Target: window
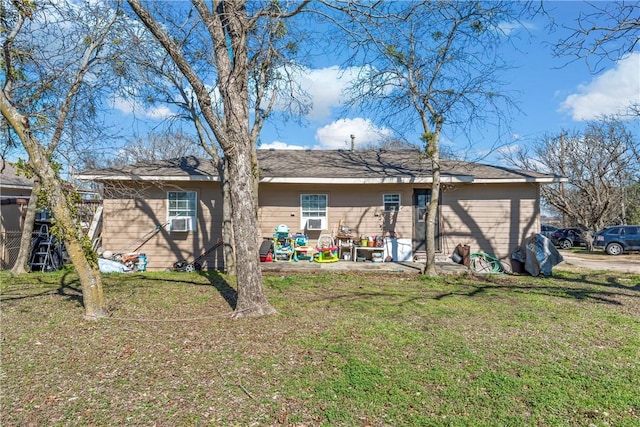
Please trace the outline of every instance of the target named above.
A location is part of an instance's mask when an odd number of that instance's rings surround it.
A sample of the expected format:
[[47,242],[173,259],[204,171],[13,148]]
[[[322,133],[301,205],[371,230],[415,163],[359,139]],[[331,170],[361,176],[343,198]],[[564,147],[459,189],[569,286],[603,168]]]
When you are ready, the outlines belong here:
[[621,228],[619,227],[614,227],[610,229],[606,232],[606,234],[611,235],[619,235],[621,230]]
[[398,212],[400,208],[400,194],[383,194],[383,200],[384,212]]
[[416,193],[416,198],[415,203],[417,210],[417,222],[422,223],[426,222],[426,217],[429,203],[431,199],[431,190],[428,190],[425,192]]
[[[301,229],[326,229],[327,219],[327,194],[301,194]],[[312,227],[307,226],[312,223]]]
[[168,208],[167,219],[169,223],[169,227],[170,231],[191,231],[195,230],[197,216],[196,203],[197,196],[195,191],[171,191],[167,193],[168,201]]

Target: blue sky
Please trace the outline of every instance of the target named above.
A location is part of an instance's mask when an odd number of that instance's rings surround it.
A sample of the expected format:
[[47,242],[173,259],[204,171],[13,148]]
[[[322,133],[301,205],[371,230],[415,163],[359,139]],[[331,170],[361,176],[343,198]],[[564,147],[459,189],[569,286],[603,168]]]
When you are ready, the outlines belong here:
[[[569,64],[567,58],[553,58],[551,45],[564,35],[559,25],[554,33],[549,33],[546,18],[540,17],[526,24],[529,35],[516,39],[517,49],[505,47],[504,55],[518,67],[501,76],[508,83],[504,90],[513,94],[512,98],[522,112],[514,114],[510,133],[502,136],[503,150],[513,149],[539,139],[546,135],[582,128],[588,120],[617,113],[631,102],[640,102],[640,50],[616,62],[605,62],[603,71],[593,75],[583,59]],[[384,135],[389,134],[389,130],[379,127],[363,113],[340,117],[342,102],[341,89],[347,86],[349,76],[354,76],[357,70],[341,69],[338,60],[333,64],[330,56],[320,59],[315,68],[309,68],[302,78],[302,82],[312,99],[313,107],[305,119],[306,123],[301,126],[293,122],[283,123],[266,123],[260,138],[260,148],[338,149],[350,147],[350,135],[355,135],[356,147],[374,144]],[[471,158],[481,158],[484,163],[499,163],[502,156],[498,151],[488,152],[498,136],[498,129],[486,127],[472,135],[473,149],[464,156]],[[579,11],[589,7],[584,2],[569,1],[565,2],[549,2],[546,6],[558,23],[573,27]],[[171,112],[163,107],[142,111],[137,107],[137,114],[152,120],[164,117]],[[468,141],[454,141],[444,138],[442,143],[449,145],[453,151],[467,149]],[[129,115],[132,107],[123,101],[115,105],[120,114]],[[640,126],[637,119],[627,125],[639,135]]]

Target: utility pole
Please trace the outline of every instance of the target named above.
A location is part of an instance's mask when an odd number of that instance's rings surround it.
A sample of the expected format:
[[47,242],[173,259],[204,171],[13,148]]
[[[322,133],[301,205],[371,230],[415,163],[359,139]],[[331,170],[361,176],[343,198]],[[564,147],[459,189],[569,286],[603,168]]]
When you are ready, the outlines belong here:
[[351,141],[351,151],[354,151],[355,145],[355,135],[353,134],[350,135]]

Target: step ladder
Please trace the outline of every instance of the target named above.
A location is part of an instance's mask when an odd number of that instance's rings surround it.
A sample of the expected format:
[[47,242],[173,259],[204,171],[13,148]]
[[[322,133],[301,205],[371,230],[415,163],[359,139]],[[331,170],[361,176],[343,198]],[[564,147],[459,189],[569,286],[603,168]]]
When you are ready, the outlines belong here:
[[49,232],[49,228],[46,224],[42,224],[37,234],[32,241],[32,251],[29,263],[29,265],[32,271],[54,271],[60,269],[62,266],[61,245],[55,237]]

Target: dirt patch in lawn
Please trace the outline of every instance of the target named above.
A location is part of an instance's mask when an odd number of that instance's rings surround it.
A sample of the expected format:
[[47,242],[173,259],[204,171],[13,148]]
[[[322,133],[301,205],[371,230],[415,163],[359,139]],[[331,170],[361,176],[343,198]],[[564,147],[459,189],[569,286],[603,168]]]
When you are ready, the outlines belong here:
[[587,270],[613,271],[618,272],[640,274],[640,253],[635,253],[612,256],[600,251],[591,251],[581,250],[579,251],[560,251],[565,261],[554,268],[564,269],[572,271]]

